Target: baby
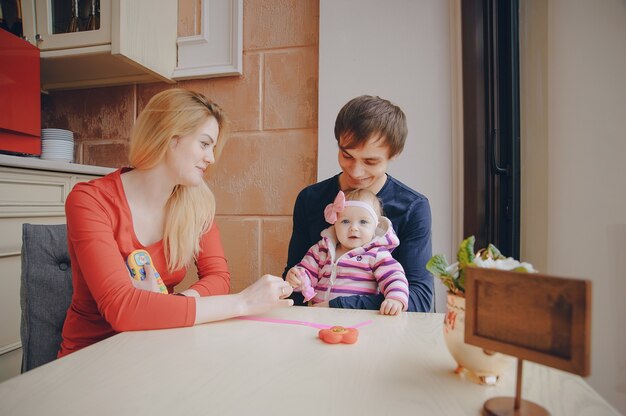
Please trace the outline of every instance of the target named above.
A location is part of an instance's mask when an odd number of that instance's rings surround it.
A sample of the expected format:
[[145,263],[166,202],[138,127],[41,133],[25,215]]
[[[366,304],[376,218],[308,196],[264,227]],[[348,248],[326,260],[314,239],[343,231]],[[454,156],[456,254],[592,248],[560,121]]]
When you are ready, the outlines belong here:
[[382,293],[386,297],[380,308],[380,314],[397,315],[408,308],[408,284],[403,268],[391,255],[391,251],[400,244],[389,220],[383,216],[380,202],[375,194],[365,189],[357,189],[345,195],[341,190],[332,204],[328,205],[324,212],[326,221],[332,225],[321,233],[322,238],[317,244],[310,248],[300,263],[289,270],[286,279],[296,291],[302,291],[306,301],[312,299],[313,304],[325,303],[339,296],[366,295]]

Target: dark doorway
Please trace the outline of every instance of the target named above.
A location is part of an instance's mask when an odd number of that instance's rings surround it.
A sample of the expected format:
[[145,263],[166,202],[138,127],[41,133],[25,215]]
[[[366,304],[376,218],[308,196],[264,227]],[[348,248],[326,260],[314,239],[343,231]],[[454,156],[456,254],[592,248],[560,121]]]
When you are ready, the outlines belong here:
[[477,248],[485,247],[490,243],[496,245],[504,255],[519,258],[520,236],[520,168],[519,101],[519,61],[518,0],[462,0],[462,36],[464,139],[464,236],[475,235]]

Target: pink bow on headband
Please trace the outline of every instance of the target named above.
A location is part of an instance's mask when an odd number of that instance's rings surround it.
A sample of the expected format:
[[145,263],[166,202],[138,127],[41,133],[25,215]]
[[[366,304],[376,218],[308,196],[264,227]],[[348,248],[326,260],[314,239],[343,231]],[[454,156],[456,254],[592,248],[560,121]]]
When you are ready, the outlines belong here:
[[343,192],[339,191],[333,203],[327,205],[324,211],[324,216],[326,221],[330,224],[334,224],[337,220],[337,213],[342,212],[345,207],[345,196]]

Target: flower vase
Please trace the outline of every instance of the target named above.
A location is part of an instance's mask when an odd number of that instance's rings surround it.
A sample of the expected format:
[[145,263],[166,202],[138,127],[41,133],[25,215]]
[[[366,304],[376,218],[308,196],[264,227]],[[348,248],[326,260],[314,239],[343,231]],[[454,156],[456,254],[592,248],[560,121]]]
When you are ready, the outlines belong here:
[[485,385],[495,385],[500,377],[506,370],[510,366],[515,362],[514,358],[500,353],[485,350],[479,347],[468,344],[464,342],[465,328],[465,299],[464,297],[448,293],[447,300],[447,310],[444,321],[444,337],[448,350],[458,365],[454,373],[461,374],[465,374],[473,381]]

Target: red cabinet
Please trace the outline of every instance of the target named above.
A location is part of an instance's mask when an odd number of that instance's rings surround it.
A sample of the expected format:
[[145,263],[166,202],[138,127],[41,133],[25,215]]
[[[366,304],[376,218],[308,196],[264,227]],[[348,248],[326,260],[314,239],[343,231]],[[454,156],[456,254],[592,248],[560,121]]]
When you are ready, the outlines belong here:
[[40,54],[39,49],[22,39],[0,28],[0,152],[39,155],[41,150],[40,134],[41,130],[40,87]]

